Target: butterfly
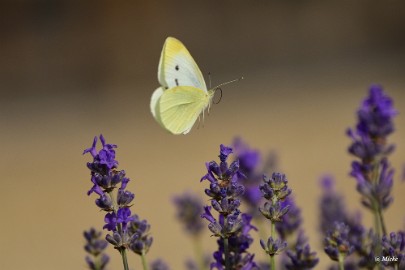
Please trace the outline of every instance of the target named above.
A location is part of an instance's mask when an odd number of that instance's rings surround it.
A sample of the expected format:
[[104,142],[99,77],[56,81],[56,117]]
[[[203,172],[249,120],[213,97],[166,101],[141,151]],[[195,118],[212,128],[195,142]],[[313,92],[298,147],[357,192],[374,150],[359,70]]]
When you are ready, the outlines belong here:
[[168,37],[165,42],[161,54],[158,69],[158,80],[161,86],[154,91],[151,98],[150,106],[152,114],[156,121],[164,128],[173,134],[187,134],[191,129],[202,112],[204,120],[204,113],[205,109],[210,108],[215,91],[223,84],[208,90],[203,76],[198,66],[189,52],[182,42],[172,37]]

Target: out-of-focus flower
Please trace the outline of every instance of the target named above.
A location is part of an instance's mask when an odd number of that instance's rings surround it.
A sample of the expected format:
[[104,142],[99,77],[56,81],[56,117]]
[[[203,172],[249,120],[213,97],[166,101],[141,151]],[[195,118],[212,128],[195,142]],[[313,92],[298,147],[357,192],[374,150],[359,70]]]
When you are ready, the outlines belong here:
[[203,211],[203,205],[201,199],[196,195],[189,193],[185,193],[177,196],[172,200],[176,206],[177,212],[177,217],[180,222],[184,225],[185,231],[191,235],[198,235],[203,231],[204,225],[200,217]]
[[349,232],[350,228],[345,224],[340,222],[336,222],[333,228],[328,231],[327,235],[324,240],[324,249],[326,253],[331,259],[335,261],[339,261],[343,258],[345,258],[352,253],[354,249],[352,245],[350,244],[349,239]]
[[84,236],[86,240],[86,243],[84,247],[85,251],[90,255],[85,257],[86,262],[90,270],[102,270],[106,269],[106,267],[109,261],[109,256],[104,253],[104,251],[108,244],[103,238],[101,240],[102,232],[96,231],[93,227],[87,231],[84,231]]

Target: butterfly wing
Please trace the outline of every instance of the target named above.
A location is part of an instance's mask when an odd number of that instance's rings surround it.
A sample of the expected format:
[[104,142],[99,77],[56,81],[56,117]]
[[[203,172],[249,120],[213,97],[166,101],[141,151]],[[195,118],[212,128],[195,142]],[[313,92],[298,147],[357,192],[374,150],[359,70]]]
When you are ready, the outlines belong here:
[[186,134],[189,132],[199,116],[209,104],[210,100],[212,96],[208,93],[198,88],[190,86],[178,86],[164,91],[160,98],[158,106],[158,111],[161,123],[167,130],[174,134]]
[[158,72],[158,78],[159,82],[164,89],[169,89],[178,86],[192,86],[203,90],[207,93],[207,88],[202,73],[191,55],[184,45],[178,40],[172,37],[168,37],[165,42],[162,51],[159,63]]
[[163,127],[164,127],[162,123],[161,122],[159,110],[159,101],[164,91],[165,90],[161,87],[158,87],[153,93],[151,99],[150,106],[151,112],[156,121]]

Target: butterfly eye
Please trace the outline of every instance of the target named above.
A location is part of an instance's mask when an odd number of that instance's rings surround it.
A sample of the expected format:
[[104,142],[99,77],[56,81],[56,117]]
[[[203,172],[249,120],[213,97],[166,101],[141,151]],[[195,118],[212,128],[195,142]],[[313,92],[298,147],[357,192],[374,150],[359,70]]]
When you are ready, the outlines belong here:
[[222,98],[222,89],[219,87],[218,86],[215,90],[215,94],[216,94],[218,90],[220,93],[219,99],[217,101],[213,101],[214,104],[219,104]]
[[175,67],[176,72],[177,71],[179,70],[179,66],[177,64]]

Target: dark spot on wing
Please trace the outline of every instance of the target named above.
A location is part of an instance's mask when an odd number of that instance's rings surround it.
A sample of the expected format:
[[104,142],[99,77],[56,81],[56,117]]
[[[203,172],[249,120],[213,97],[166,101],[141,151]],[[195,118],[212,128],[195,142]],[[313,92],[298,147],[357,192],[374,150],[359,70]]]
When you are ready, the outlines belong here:
[[177,71],[179,70],[179,66],[177,64],[175,67],[176,72]]
[[175,80],[176,86],[179,86],[179,83],[177,77]]

